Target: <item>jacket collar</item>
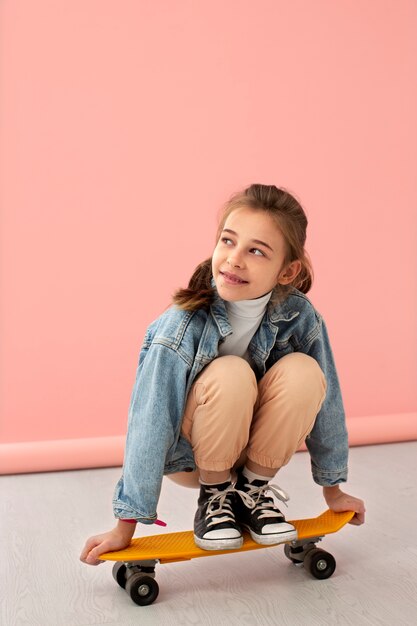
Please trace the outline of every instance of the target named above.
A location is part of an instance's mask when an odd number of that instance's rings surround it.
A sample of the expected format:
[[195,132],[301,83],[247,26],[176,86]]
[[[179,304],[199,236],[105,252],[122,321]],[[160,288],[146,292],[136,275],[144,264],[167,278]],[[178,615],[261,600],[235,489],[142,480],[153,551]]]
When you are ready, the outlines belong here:
[[226,307],[225,302],[219,295],[215,283],[214,278],[211,278],[211,285],[213,289],[214,293],[214,298],[210,308],[211,313],[218,327],[220,333],[222,337],[232,334],[232,328],[228,319]]

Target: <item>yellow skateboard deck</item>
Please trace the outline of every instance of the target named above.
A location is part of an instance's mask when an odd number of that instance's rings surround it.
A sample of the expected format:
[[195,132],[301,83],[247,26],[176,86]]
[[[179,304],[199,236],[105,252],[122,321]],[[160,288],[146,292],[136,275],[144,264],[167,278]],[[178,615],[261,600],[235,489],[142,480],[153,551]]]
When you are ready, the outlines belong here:
[[[261,545],[253,541],[247,532],[243,532],[244,540],[242,547],[238,549],[213,551],[201,549],[194,544],[193,531],[183,531],[133,539],[127,549],[105,553],[100,556],[101,560],[115,561],[113,568],[113,576],[116,581],[128,594],[135,603],[140,606],[151,605],[159,595],[159,586],[155,578],[155,567],[157,563],[170,563],[189,560],[195,558],[240,552],[277,546],[281,544]],[[297,528],[297,539],[283,543],[285,556],[295,564],[304,566],[315,578],[322,579],[329,578],[335,570],[336,564],[334,557],[326,551],[317,548],[315,544],[325,535],[336,532],[352,519],[354,512],[335,513],[328,510],[316,518],[289,521]]]
[[[148,560],[156,560],[162,563],[167,563],[190,560],[196,558],[273,547],[277,545],[261,545],[253,541],[248,533],[244,531],[244,542],[241,548],[215,551],[216,550],[202,550],[194,544],[193,531],[181,531],[133,539],[129,547],[123,550],[105,553],[100,556],[100,560],[121,561],[126,562]],[[319,537],[336,532],[351,520],[355,513],[351,512],[336,513],[329,510],[317,517],[309,519],[294,520],[288,521],[295,526],[298,532],[297,541],[312,538]]]

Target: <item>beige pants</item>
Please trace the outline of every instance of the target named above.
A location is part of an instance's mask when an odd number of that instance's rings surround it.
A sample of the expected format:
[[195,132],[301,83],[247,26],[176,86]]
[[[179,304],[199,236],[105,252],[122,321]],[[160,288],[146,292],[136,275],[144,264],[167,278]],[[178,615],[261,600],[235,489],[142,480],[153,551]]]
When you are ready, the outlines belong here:
[[[246,360],[236,356],[218,357],[202,370],[190,389],[183,417],[182,433],[191,443],[198,468],[214,471],[221,471],[242,466],[247,458],[264,467],[278,470],[288,462],[310,432],[326,395],[326,379],[316,360],[302,353],[290,353],[273,365],[258,383],[254,373]],[[192,472],[180,472],[168,476],[183,486],[198,487],[199,470]]]

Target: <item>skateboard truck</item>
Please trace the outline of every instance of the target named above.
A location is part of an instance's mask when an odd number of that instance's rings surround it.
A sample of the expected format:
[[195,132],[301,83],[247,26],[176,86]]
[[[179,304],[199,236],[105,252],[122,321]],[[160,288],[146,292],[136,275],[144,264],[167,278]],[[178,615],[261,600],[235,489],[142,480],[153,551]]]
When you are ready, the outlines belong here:
[[323,537],[316,537],[301,541],[293,541],[284,545],[284,554],[294,565],[299,566],[303,565],[306,570],[314,577],[318,579],[324,579],[328,578],[334,573],[336,566],[336,562],[333,556],[328,552],[322,549],[316,547],[316,543],[322,540]]

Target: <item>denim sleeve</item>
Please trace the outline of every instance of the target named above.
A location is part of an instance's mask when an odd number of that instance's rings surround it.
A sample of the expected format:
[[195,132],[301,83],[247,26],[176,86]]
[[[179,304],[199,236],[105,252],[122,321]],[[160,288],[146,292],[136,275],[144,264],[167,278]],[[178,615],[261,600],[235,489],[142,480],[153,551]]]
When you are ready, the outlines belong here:
[[327,384],[326,398],[316,418],[315,425],[306,440],[306,445],[310,454],[313,478],[316,483],[322,486],[332,486],[347,480],[348,467],[348,440],[343,402],[338,377],[326,326],[324,320],[318,315],[318,332],[306,349],[302,351],[314,358],[320,366],[325,376]]
[[130,403],[127,435],[122,476],[116,486],[113,502],[113,510],[116,518],[134,518],[138,521],[147,524],[153,523],[157,517],[156,509],[160,494],[166,457],[169,450],[175,443],[180,428],[185,400],[185,394],[188,366],[178,352],[161,343],[153,343],[147,348],[142,350]]

